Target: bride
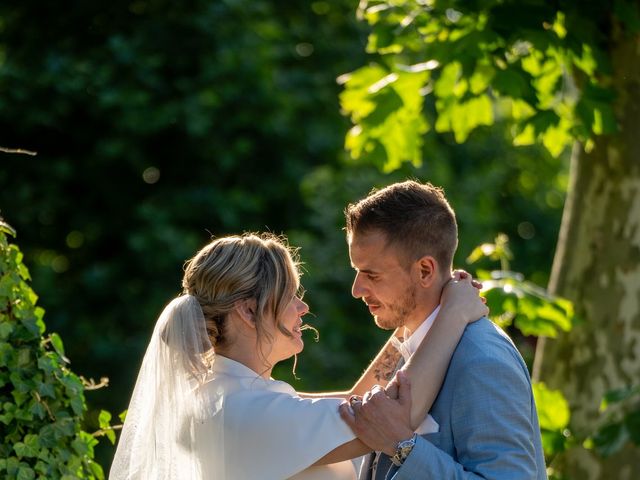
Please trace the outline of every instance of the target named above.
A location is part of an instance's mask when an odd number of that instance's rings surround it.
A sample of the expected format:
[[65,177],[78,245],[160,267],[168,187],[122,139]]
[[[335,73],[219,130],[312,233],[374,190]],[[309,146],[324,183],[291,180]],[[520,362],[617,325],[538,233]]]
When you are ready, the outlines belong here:
[[[109,476],[111,480],[137,479],[310,480],[351,480],[356,478],[351,459],[371,451],[340,418],[338,406],[353,395],[362,396],[376,384],[384,386],[393,373],[398,356],[391,337],[374,361],[350,391],[325,394],[299,394],[288,384],[270,378],[273,365],[303,351],[302,318],[309,310],[297,292],[300,288],[297,255],[281,238],[268,234],[245,234],[215,239],[199,251],[185,266],[182,294],[168,304],[158,319],[142,364]],[[469,276],[446,285],[442,300],[443,307],[434,326],[406,368],[406,375],[411,381],[411,418],[424,418],[438,392],[452,353],[467,323],[481,317],[486,311]],[[456,303],[455,315],[445,306]]]

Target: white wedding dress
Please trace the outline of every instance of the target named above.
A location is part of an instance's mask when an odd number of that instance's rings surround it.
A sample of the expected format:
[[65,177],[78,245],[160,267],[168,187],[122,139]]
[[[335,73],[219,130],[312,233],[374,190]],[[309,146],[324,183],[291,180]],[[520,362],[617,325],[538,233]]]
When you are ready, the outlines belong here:
[[236,480],[285,480],[356,480],[355,469],[351,461],[313,467],[307,467],[335,448],[353,439],[354,435],[350,429],[341,419],[338,412],[341,399],[302,399],[291,386],[283,382],[265,379],[244,365],[217,354],[213,367],[213,379],[201,387],[204,398],[216,399],[211,411],[215,414],[202,419],[195,431],[201,443],[225,446],[212,451],[207,459],[204,478]]
[[189,295],[182,295],[168,304],[159,317],[140,369],[109,475],[109,480],[355,480],[355,472],[351,462],[315,467],[308,467],[333,449],[355,438],[351,430],[341,419],[338,412],[341,399],[303,399],[286,383],[264,378],[242,364],[214,353],[206,329],[202,310],[196,299]]

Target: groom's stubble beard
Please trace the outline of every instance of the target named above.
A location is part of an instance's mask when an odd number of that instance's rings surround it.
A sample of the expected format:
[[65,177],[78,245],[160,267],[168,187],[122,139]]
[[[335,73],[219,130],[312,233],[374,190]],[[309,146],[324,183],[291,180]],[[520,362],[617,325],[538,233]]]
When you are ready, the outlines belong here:
[[409,319],[409,316],[413,313],[417,306],[416,299],[416,286],[410,286],[399,300],[387,306],[387,311],[380,315],[374,315],[374,321],[378,327],[385,330],[391,330],[405,325]]

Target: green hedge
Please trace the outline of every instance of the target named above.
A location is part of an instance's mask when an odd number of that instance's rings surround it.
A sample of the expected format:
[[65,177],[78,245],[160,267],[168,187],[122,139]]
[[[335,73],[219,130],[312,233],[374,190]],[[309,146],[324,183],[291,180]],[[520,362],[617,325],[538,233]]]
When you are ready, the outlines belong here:
[[94,461],[94,447],[98,442],[94,435],[83,431],[81,423],[86,408],[83,381],[69,369],[61,338],[55,333],[47,334],[43,318],[44,310],[36,305],[37,297],[29,285],[29,272],[22,262],[22,254],[17,246],[9,242],[9,236],[15,236],[14,230],[0,219],[0,477],[22,480],[36,479],[50,479],[105,478],[101,466]]

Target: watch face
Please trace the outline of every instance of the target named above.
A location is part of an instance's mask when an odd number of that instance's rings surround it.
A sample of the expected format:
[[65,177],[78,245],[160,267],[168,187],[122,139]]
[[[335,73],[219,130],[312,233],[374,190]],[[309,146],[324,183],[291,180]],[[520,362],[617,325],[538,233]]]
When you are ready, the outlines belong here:
[[416,439],[417,435],[416,434],[410,439],[402,441],[398,443],[395,455],[391,459],[396,466],[400,466],[411,452],[416,443]]
[[412,438],[411,439],[403,441],[398,444],[398,449],[401,457],[404,458],[408,456],[415,444],[415,440],[416,439]]
[[413,447],[413,443],[412,443],[408,445],[402,445],[400,448],[402,457],[406,457],[411,451]]

